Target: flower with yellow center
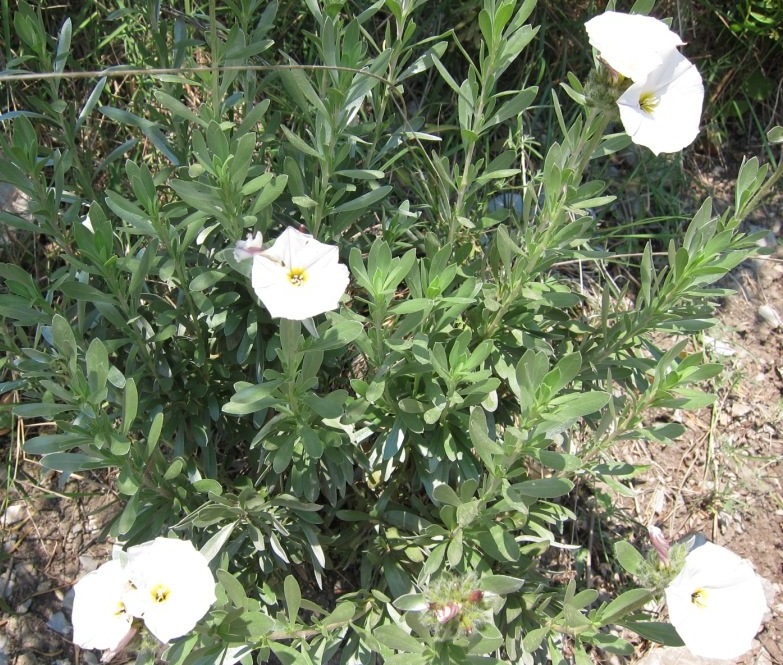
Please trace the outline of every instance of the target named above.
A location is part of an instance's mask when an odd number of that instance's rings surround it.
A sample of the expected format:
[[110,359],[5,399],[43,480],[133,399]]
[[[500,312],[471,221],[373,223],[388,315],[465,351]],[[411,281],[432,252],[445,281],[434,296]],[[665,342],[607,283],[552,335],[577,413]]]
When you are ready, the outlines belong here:
[[142,618],[149,631],[162,642],[168,642],[191,631],[216,600],[215,581],[205,558],[189,541],[160,538],[128,549],[125,573],[130,584],[125,600],[128,610],[135,616]]
[[673,49],[665,59],[662,65],[648,73],[645,78],[632,84],[617,100],[621,120],[626,131],[634,142],[650,148],[655,154],[677,152],[693,142],[698,134],[704,93],[702,78],[695,66],[677,51]]
[[691,550],[686,557],[683,569],[665,590],[666,599],[670,620],[687,647],[694,655],[709,658],[733,659],[750,650],[754,638],[760,627],[767,605],[760,579],[748,562],[727,549],[708,542]]
[[349,284],[348,268],[339,262],[338,247],[321,243],[309,235],[290,227],[280,235],[269,249],[254,256],[251,276],[253,289],[272,316],[293,320],[304,320],[338,307],[340,298]]
[[115,649],[132,629],[133,616],[127,609],[124,599],[124,595],[127,589],[127,580],[119,560],[110,560],[78,580],[74,587],[74,597],[72,614],[73,632],[73,642],[85,649]]

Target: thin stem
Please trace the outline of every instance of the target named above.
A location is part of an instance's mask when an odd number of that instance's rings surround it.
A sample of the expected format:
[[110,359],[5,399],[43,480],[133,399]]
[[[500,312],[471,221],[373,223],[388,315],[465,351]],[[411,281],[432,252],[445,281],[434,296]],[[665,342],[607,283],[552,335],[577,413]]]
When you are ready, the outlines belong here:
[[[600,114],[597,108],[591,108],[587,115],[579,141],[571,153],[569,162],[575,164],[571,181],[575,186],[580,182],[592,156],[603,138],[605,129],[609,121],[609,116],[605,114]],[[492,338],[499,328],[506,314],[519,297],[526,283],[526,275],[521,275],[494,315],[485,332],[485,338]],[[558,229],[560,220],[565,210],[561,203],[555,212],[555,218],[550,226],[544,233],[540,241],[534,244],[538,247],[549,247],[548,238],[552,228]]]
[[212,82],[212,98],[213,112],[215,120],[219,120],[220,116],[220,88],[218,58],[218,44],[217,31],[216,8],[216,0],[209,0],[209,7],[210,29],[210,38],[212,55],[211,60]]
[[360,74],[378,80],[394,91],[394,83],[379,75],[353,67],[326,65],[308,65],[288,63],[284,65],[253,65],[249,64],[235,65],[218,65],[216,62],[209,66],[188,66],[153,68],[140,68],[121,65],[109,67],[100,70],[84,71],[65,71],[61,73],[51,72],[25,72],[21,73],[14,70],[7,72],[0,72],[0,82],[57,79],[81,79],[106,77],[111,78],[119,78],[133,76],[158,76],[167,74],[225,72],[237,71],[241,72],[252,71],[276,71],[280,70],[325,71],[349,72],[355,74]]

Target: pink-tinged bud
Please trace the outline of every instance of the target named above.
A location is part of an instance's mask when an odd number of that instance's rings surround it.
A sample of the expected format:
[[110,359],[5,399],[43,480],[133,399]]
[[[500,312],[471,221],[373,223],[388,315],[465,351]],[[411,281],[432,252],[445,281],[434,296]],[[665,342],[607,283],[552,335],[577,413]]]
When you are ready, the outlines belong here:
[[236,242],[234,253],[234,258],[238,263],[248,259],[251,259],[255,256],[260,255],[263,251],[263,238],[262,233],[258,232],[254,235],[248,232],[246,240],[240,240]]
[[444,624],[447,623],[459,615],[462,606],[458,603],[451,601],[445,605],[432,608],[434,612],[435,617],[440,624]]
[[474,590],[467,596],[467,601],[471,603],[476,604],[482,601],[484,597],[484,592],[480,590]]
[[612,84],[616,85],[622,81],[624,77],[607,63],[603,58],[601,61],[608,73]]
[[655,526],[650,526],[648,529],[648,534],[652,545],[657,552],[662,563],[667,566],[669,565],[668,552],[670,546],[669,542],[665,537],[661,529]]

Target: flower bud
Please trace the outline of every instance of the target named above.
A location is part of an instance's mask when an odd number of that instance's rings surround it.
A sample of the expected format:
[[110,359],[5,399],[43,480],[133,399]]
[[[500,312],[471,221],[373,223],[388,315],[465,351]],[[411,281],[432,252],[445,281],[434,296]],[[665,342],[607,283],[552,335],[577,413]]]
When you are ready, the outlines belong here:
[[650,526],[648,529],[648,534],[652,545],[657,552],[660,560],[663,565],[668,566],[669,562],[668,553],[670,545],[668,540],[665,537],[661,529],[655,526]]

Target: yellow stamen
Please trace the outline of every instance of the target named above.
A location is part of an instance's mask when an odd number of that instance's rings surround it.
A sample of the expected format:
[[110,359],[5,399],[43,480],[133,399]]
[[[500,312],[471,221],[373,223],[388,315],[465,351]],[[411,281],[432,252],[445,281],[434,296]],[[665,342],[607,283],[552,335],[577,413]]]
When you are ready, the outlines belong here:
[[291,284],[298,287],[303,285],[307,280],[307,274],[304,268],[291,268],[288,273],[287,278]]
[[639,105],[642,110],[650,115],[658,105],[660,100],[651,92],[645,92],[640,95],[639,101]]
[[708,595],[706,589],[700,588],[694,591],[691,595],[691,602],[695,605],[700,608],[705,608],[707,604],[707,599]]
[[162,584],[158,584],[153,587],[150,591],[153,601],[157,603],[161,603],[165,602],[170,594],[170,589],[166,586]]

